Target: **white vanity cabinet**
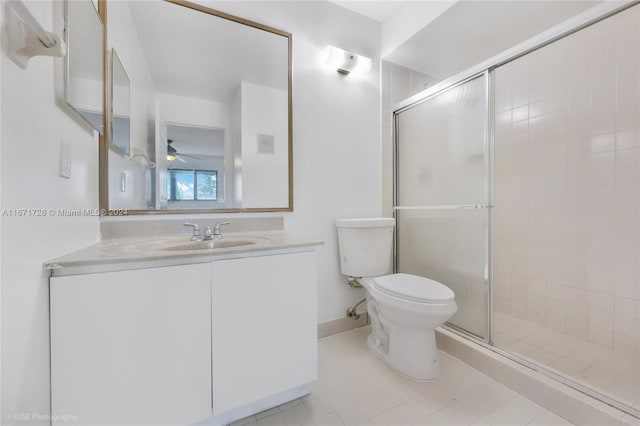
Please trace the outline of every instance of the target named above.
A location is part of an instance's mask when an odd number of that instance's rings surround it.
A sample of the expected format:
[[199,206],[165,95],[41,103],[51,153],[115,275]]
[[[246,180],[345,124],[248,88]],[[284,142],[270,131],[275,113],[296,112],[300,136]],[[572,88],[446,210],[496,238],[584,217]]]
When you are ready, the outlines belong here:
[[50,278],[51,334],[51,381],[52,415],[77,415],[76,424],[113,425],[188,425],[211,415],[211,361],[210,304],[211,296],[210,263],[55,277]]
[[[294,253],[216,261],[212,262],[212,328],[213,410],[216,415],[277,395],[317,379],[317,338],[316,251]],[[261,408],[270,408],[268,403]]]
[[120,271],[69,275],[58,272],[50,279],[51,335],[52,416],[74,414],[77,424],[114,425],[152,425],[225,424],[309,393],[311,384],[317,377],[317,277],[316,252],[311,246],[284,250],[261,251],[239,256],[214,256],[203,263],[124,270]]

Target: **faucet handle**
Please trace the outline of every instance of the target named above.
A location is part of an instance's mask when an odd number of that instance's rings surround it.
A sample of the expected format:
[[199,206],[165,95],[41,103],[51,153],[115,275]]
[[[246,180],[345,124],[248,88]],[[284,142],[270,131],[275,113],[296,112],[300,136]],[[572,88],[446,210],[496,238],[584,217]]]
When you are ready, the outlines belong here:
[[187,226],[189,226],[193,228],[193,233],[191,239],[193,241],[197,241],[202,239],[202,236],[200,227],[198,224],[188,223],[190,222],[186,222],[182,225]]
[[223,225],[227,225],[231,223],[230,221],[222,221],[224,222],[219,222],[214,225],[213,233],[214,239],[218,239],[221,238],[221,228]]
[[219,222],[215,224],[214,228],[216,228],[220,229],[221,226],[230,224],[232,222],[228,221],[222,221],[224,222]]

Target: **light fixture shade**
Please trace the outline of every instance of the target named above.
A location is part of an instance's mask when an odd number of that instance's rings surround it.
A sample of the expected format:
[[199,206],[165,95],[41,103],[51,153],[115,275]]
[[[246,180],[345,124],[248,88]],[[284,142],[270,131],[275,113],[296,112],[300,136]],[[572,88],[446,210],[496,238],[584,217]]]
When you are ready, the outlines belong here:
[[371,67],[371,59],[364,56],[343,50],[334,46],[327,46],[325,63],[338,72],[345,75],[352,73],[364,73],[370,71]]

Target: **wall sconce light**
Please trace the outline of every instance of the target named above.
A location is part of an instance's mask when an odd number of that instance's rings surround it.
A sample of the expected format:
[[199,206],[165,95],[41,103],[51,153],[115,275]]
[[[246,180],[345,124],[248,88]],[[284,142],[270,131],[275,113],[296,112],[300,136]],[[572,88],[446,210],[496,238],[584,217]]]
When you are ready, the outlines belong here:
[[344,75],[352,73],[364,73],[371,70],[371,59],[333,46],[327,46],[326,50],[325,63],[338,71],[337,72]]

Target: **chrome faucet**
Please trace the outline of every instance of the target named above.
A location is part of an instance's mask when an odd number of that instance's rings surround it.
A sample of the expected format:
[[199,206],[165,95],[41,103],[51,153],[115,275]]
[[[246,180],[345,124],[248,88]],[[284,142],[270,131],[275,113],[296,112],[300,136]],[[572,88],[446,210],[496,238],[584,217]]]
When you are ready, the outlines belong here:
[[227,225],[231,223],[230,221],[226,221],[222,222],[219,222],[214,225],[213,232],[213,240],[217,240],[222,238],[221,229],[222,225]]
[[213,232],[211,227],[210,226],[206,226],[205,228],[204,235],[204,240],[212,240],[213,238]]
[[182,225],[187,226],[191,226],[193,229],[193,233],[191,239],[191,241],[202,241],[204,238],[201,232],[200,226],[198,224],[188,223],[190,222],[186,222]]

